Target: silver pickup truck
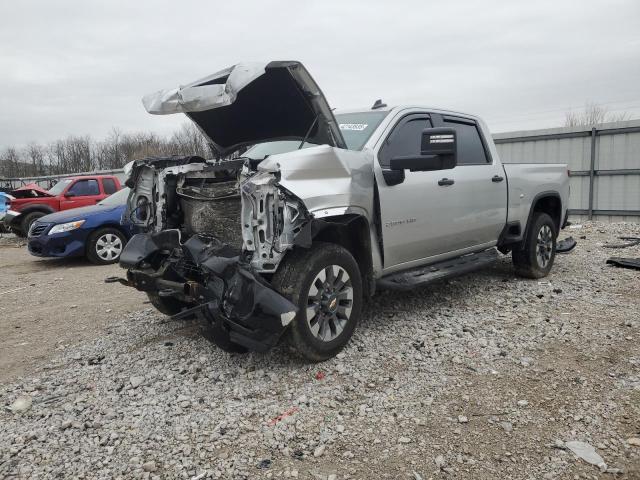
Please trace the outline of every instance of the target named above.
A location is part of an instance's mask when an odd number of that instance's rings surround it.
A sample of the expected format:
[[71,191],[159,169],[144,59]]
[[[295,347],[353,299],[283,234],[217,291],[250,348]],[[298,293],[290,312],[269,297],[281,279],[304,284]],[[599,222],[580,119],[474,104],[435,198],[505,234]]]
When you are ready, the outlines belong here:
[[127,185],[132,188],[124,221],[133,222],[142,233],[134,236],[121,255],[121,265],[127,269],[127,278],[117,280],[146,292],[157,310],[178,318],[197,315],[203,322],[205,336],[227,351],[266,350],[286,336],[301,355],[313,362],[331,358],[348,342],[360,318],[363,301],[379,288],[408,289],[476,269],[498,259],[497,251],[511,253],[516,273],[527,278],[545,277],[553,266],[557,233],[566,225],[569,188],[566,164],[502,164],[484,121],[469,114],[416,106],[388,107],[378,100],[372,108],[334,113],[314,80],[300,62],[275,61],[265,64],[239,64],[177,89],[161,91],[144,97],[143,104],[151,114],[185,113],[211,142],[216,158],[184,157],[145,158],[129,164]]

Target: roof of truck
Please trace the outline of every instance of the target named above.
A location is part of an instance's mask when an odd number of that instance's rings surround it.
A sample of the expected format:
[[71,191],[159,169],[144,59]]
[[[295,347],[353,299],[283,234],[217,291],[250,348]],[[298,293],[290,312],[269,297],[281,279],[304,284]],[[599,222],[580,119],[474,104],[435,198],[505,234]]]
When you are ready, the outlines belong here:
[[370,107],[357,108],[341,109],[336,109],[332,112],[335,114],[339,114],[358,113],[380,111],[389,112],[394,110],[417,109],[436,113],[462,116],[466,117],[479,118],[472,114],[456,111],[422,105],[410,104],[405,105],[398,105],[386,106],[373,109]]

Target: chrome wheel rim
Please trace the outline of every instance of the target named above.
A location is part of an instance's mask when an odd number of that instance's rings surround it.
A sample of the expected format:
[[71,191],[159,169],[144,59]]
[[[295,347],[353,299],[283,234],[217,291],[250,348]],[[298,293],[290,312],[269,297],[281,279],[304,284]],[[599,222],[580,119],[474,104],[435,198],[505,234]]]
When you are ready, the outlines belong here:
[[111,233],[107,233],[98,238],[96,245],[96,253],[99,258],[105,261],[112,261],[117,259],[121,254],[123,247],[121,239],[116,235]]
[[539,267],[544,268],[548,265],[551,259],[553,247],[553,234],[551,228],[547,225],[543,225],[538,234],[537,239],[537,247],[536,256]]
[[314,337],[324,342],[329,342],[335,339],[342,333],[350,318],[353,306],[353,289],[350,277],[344,268],[337,265],[331,265],[322,269],[312,281],[307,298],[307,305],[306,318],[310,331]]

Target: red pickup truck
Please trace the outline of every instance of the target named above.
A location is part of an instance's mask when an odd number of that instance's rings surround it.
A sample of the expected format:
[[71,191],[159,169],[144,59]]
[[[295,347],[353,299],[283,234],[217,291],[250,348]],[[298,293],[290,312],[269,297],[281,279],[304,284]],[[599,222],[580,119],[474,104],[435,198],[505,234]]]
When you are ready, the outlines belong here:
[[121,189],[121,185],[117,177],[104,175],[94,176],[68,177],[60,180],[50,190],[46,190],[36,184],[29,184],[11,192],[12,199],[4,218],[5,226],[18,235],[26,236],[33,222],[43,216],[55,212],[85,206],[93,205]]

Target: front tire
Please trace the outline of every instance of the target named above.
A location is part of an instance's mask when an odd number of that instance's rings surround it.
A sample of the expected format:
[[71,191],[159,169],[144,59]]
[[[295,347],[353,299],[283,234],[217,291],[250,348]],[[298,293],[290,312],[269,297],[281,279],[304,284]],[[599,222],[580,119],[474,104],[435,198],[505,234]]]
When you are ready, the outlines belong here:
[[272,285],[298,307],[298,313],[290,325],[289,340],[298,353],[308,360],[314,362],[320,362],[333,357],[343,349],[350,339],[360,318],[362,299],[362,283],[360,271],[354,258],[346,249],[338,245],[329,243],[316,243],[309,249],[300,249],[291,253],[286,257],[273,278]]
[[113,228],[101,228],[90,234],[87,244],[86,257],[93,263],[97,265],[104,265],[116,263],[119,259],[122,252],[127,241],[124,235],[120,230]]
[[552,219],[548,214],[541,212],[535,212],[532,221],[526,237],[522,249],[514,249],[512,253],[512,259],[517,275],[527,278],[537,279],[542,278],[548,275],[553,265],[556,252],[556,243],[557,233],[556,226]]
[[46,215],[45,213],[41,212],[33,212],[26,215],[22,220],[20,224],[21,233],[20,237],[27,237],[30,229],[33,223],[38,219]]

